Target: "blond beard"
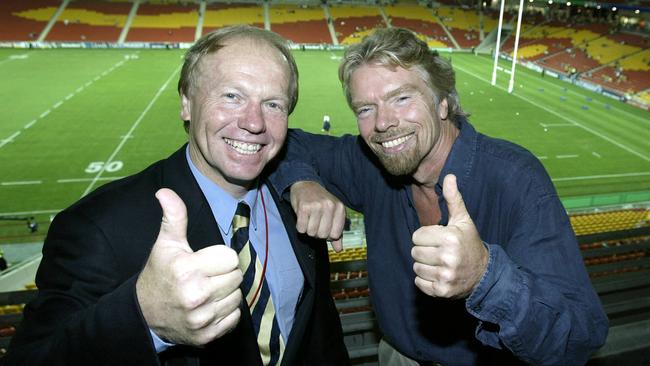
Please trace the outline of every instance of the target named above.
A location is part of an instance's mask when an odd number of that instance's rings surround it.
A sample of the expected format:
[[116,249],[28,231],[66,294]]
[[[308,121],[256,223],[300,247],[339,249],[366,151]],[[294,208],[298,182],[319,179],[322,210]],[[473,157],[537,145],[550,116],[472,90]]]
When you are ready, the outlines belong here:
[[375,151],[375,154],[379,159],[386,170],[391,174],[396,176],[409,175],[413,173],[418,168],[420,161],[417,155],[417,150],[416,146],[407,151],[396,154],[391,154],[389,155],[379,151]]

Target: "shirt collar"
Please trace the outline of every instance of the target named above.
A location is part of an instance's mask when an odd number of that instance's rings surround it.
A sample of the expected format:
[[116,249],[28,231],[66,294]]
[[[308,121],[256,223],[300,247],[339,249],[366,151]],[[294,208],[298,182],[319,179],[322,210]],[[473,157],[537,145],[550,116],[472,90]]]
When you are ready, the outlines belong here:
[[223,233],[230,236],[231,223],[239,201],[243,201],[247,203],[251,210],[250,224],[253,230],[257,230],[257,222],[255,212],[257,212],[258,196],[258,187],[257,185],[246,193],[241,199],[234,198],[219,186],[201,173],[191,160],[189,153],[189,144],[186,150],[186,158],[191,171],[200,188],[208,202],[217,223]]
[[470,178],[475,163],[476,157],[478,134],[472,125],[463,117],[458,117],[458,124],[460,132],[453,145],[441,172],[436,188],[436,193],[442,197],[442,183],[446,175],[451,174],[456,175],[459,189],[462,190],[462,188]]

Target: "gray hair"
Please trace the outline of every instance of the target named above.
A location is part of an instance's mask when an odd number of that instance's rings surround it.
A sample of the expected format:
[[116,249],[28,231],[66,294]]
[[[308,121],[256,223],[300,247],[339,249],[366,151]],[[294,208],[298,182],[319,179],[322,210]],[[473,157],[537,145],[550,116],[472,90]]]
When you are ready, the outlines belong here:
[[434,94],[436,106],[443,100],[447,99],[450,120],[457,125],[457,117],[469,116],[461,108],[458,94],[455,87],[455,73],[449,61],[441,57],[436,50],[431,50],[425,42],[417,38],[411,31],[401,28],[380,28],[364,38],[361,43],[349,47],[346,51],[339,69],[339,78],[343,86],[347,101],[351,106],[350,82],[351,76],[357,68],[365,64],[371,64],[389,67],[400,67],[407,69],[414,67],[421,72]]

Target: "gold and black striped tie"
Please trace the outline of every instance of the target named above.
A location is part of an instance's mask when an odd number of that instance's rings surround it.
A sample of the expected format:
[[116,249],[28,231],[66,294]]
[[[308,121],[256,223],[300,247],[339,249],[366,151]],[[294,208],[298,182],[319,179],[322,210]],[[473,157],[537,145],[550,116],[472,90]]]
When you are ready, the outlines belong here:
[[239,202],[232,224],[232,231],[231,248],[237,251],[239,256],[239,266],[243,273],[243,278],[241,289],[248,307],[250,311],[254,329],[257,335],[257,342],[264,365],[280,365],[284,349],[284,344],[275,314],[275,310],[267,281],[263,276],[263,268],[254,248],[249,241],[249,224],[250,210],[247,204],[243,202]]

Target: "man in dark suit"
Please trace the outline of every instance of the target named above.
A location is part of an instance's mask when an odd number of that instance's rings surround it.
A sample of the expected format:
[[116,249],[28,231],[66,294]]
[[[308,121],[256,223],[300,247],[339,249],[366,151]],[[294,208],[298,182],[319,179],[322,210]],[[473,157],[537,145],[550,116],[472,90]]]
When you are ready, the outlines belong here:
[[[329,293],[329,268],[325,243],[296,234],[294,214],[265,180],[286,137],[288,116],[297,102],[298,75],[296,65],[282,39],[273,33],[244,25],[220,29],[203,37],[187,52],[179,83],[182,117],[189,135],[189,143],[167,158],[137,174],[103,186],[56,216],[44,244],[43,257],[37,276],[38,297],[25,308],[24,319],[10,347],[6,361],[15,365],[348,365],[338,314]],[[250,246],[234,251],[240,230],[231,225],[240,214],[241,205],[250,210],[250,224],[245,226]],[[251,298],[244,289],[250,268],[243,264],[242,254],[248,252],[263,274],[248,288],[257,290]],[[257,321],[257,305],[263,302],[265,312],[272,308],[271,317]]]

